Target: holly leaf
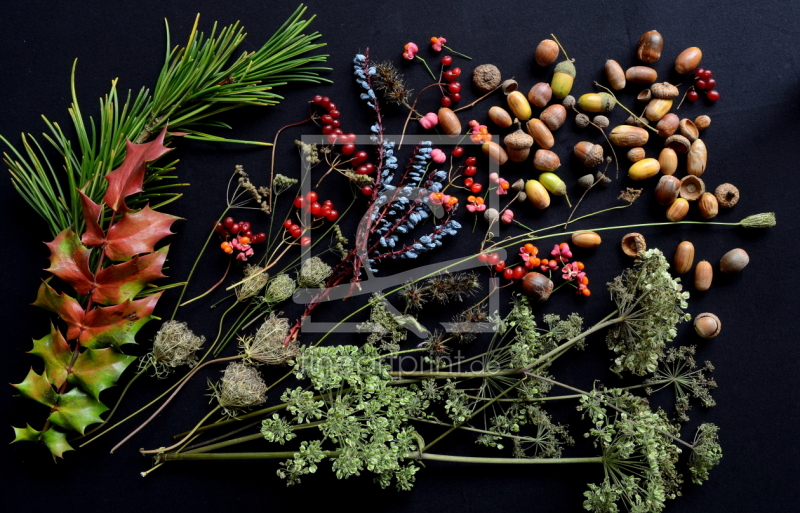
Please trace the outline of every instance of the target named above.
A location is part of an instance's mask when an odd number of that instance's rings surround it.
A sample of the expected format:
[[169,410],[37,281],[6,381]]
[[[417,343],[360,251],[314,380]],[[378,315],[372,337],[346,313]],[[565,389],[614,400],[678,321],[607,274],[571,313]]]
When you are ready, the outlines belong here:
[[19,394],[49,407],[53,407],[59,400],[59,396],[52,387],[47,378],[46,371],[41,375],[35,373],[31,368],[24,381],[18,384],[11,384],[21,393]]
[[40,287],[34,305],[58,314],[68,325],[67,338],[71,340],[79,336],[81,327],[84,321],[84,311],[78,301],[65,293],[57,294],[55,290],[47,283],[43,282]]
[[127,260],[135,255],[154,251],[155,244],[163,238],[171,234],[170,225],[180,218],[152,210],[147,204],[143,209],[135,213],[127,213],[115,224],[108,231],[108,235],[105,241],[105,254],[114,261]]
[[92,300],[100,304],[118,304],[134,298],[148,283],[166,276],[161,272],[168,250],[168,245],[157,251],[144,256],[137,256],[127,262],[110,266],[99,271],[95,283],[96,287],[92,294]]
[[30,427],[27,423],[25,428],[19,428],[13,427],[15,433],[15,437],[12,443],[22,441],[30,441],[34,442],[39,441],[41,436],[41,432],[34,429]]
[[115,385],[122,373],[136,358],[135,356],[125,355],[118,352],[111,348],[104,349],[88,349],[79,355],[71,369],[71,373],[68,378],[70,383],[77,383],[95,399],[99,399],[100,392]]
[[126,144],[126,154],[125,159],[119,167],[106,175],[108,187],[103,199],[107,206],[115,212],[125,212],[129,210],[125,202],[125,198],[135,193],[142,191],[142,185],[145,174],[146,162],[154,160],[172,150],[163,145],[166,130],[166,126],[153,141],[143,144],[135,144],[128,140]]
[[51,427],[43,434],[42,438],[48,448],[54,457],[63,458],[63,453],[67,451],[74,450],[67,441],[66,434]]
[[101,246],[104,242],[105,238],[104,233],[98,222],[100,216],[103,208],[99,205],[93,202],[82,190],[78,190],[81,201],[82,210],[86,225],[86,229],[81,238],[81,242],[88,247],[94,247]]
[[43,338],[33,341],[33,348],[29,353],[40,357],[43,361],[45,365],[45,375],[49,378],[50,382],[57,388],[61,386],[67,378],[69,373],[68,369],[72,359],[72,351],[59,330],[51,324],[51,333]]
[[110,346],[117,348],[124,344],[135,343],[134,337],[141,327],[153,318],[152,313],[163,292],[159,292],[145,298],[134,301],[127,300],[121,304],[108,307],[98,307],[89,311],[81,327],[82,331],[78,339],[82,346],[95,349]]
[[109,409],[97,400],[93,398],[79,388],[74,388],[67,393],[60,396],[58,401],[48,419],[53,424],[68,430],[73,430],[83,434],[86,427],[92,424],[102,422],[100,415]]
[[70,228],[58,234],[52,242],[46,244],[51,251],[50,260],[50,266],[47,270],[71,286],[81,295],[88,295],[94,287],[94,275],[89,269],[89,260],[90,250],[83,246],[77,236]]

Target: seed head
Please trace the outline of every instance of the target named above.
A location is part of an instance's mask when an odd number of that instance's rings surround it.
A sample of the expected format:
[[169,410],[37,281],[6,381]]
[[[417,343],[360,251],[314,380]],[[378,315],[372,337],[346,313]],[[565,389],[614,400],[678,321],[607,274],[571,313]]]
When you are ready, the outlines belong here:
[[197,361],[196,353],[204,343],[205,337],[195,335],[187,326],[185,322],[169,321],[164,323],[155,335],[152,352],[140,360],[140,369],[152,365],[156,376],[163,379],[176,367],[183,365],[193,366]]
[[238,410],[262,404],[266,401],[266,392],[267,386],[260,374],[255,368],[236,362],[231,362],[225,370],[218,389],[215,389],[215,395],[226,414],[232,417],[238,415]]
[[305,288],[313,288],[322,287],[325,281],[332,273],[331,267],[326,264],[318,257],[313,257],[303,262],[298,278],[298,286]]
[[270,281],[265,292],[265,300],[270,303],[279,303],[291,297],[295,289],[295,283],[293,279],[286,274],[279,274]]

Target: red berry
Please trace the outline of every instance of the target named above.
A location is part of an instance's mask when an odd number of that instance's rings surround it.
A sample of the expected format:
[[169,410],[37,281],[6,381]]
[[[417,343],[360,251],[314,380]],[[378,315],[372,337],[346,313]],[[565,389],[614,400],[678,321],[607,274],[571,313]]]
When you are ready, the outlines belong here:
[[476,182],[470,186],[470,190],[475,194],[480,193],[482,189],[482,185],[480,183]]
[[320,116],[320,122],[324,125],[328,125],[332,123],[333,119],[333,117],[328,114]]
[[252,242],[257,244],[265,241],[267,237],[266,233],[262,232],[261,232],[257,234],[256,234]]
[[720,97],[720,93],[716,90],[711,90],[706,93],[707,98],[712,101],[717,101]]
[[217,222],[219,223],[216,223],[214,228],[215,232],[220,233],[224,232],[225,230],[225,228],[222,222]]
[[301,227],[297,225],[293,225],[289,230],[291,235],[295,238],[299,238],[302,234],[302,229]]
[[706,78],[707,89],[713,89],[716,85],[716,80],[713,78],[708,78],[707,80]]
[[503,272],[503,275],[505,279],[510,280],[514,278],[514,269],[510,268],[506,268]]
[[332,119],[330,124],[335,128],[340,128],[341,123],[340,120],[336,119]]
[[332,222],[337,220],[339,216],[339,212],[335,210],[330,210],[328,214],[325,216],[328,220]]
[[241,231],[246,232],[251,230],[251,223],[247,222],[242,222],[241,224],[240,222],[240,227]]
[[465,162],[467,166],[475,166],[477,162],[477,158],[473,156],[471,156],[467,158]]
[[694,72],[694,76],[698,78],[703,78],[704,74],[706,70],[703,68],[696,68]]
[[474,166],[467,166],[464,171],[465,176],[472,176],[476,174],[477,170],[478,169]]
[[226,228],[230,228],[235,222],[233,218],[231,217],[226,217],[223,221],[223,226]]
[[246,230],[242,232],[242,236],[251,239],[252,242],[253,234],[251,230],[250,230]]
[[458,77],[451,71],[453,70],[449,70],[445,72],[443,76],[446,81],[450,82],[456,79]]
[[524,277],[527,273],[527,269],[525,267],[521,266],[516,266],[513,270],[513,278],[516,279],[520,279]]
[[493,253],[489,255],[488,259],[488,263],[491,265],[495,265],[499,263],[500,262],[500,258],[498,254],[497,253]]
[[487,255],[488,254],[482,253],[477,256],[477,257],[479,261],[484,263],[488,261],[489,256]]
[[326,96],[322,98],[320,102],[320,105],[326,105],[330,104],[330,98]]
[[238,233],[241,229],[240,225],[237,223],[232,224],[228,229],[230,233],[234,235]]
[[452,155],[455,157],[461,157],[464,153],[464,148],[459,146],[456,146],[452,151]]
[[293,203],[296,208],[303,208],[303,207],[305,203],[305,198],[301,196],[297,196],[299,197],[296,197]]
[[500,261],[496,263],[494,267],[497,272],[500,272],[504,270],[505,268],[505,261],[501,260]]
[[450,107],[452,104],[452,100],[450,97],[446,96],[443,96],[441,100],[441,106],[447,108],[445,107]]
[[338,110],[335,104],[331,102],[330,101],[326,108],[329,112],[332,110]]
[[338,134],[332,133],[328,135],[327,134],[327,139],[328,143],[332,144],[336,142],[338,140],[339,136]]
[[703,71],[702,78],[706,79],[706,80],[710,79],[713,75],[713,71],[707,69]]
[[356,146],[353,144],[344,144],[341,149],[342,154],[350,156],[354,151],[355,153]]
[[330,214],[331,210],[332,209],[328,206],[323,206],[320,211],[318,217],[326,217]]
[[703,79],[698,79],[695,81],[695,85],[697,88],[702,90],[707,89],[707,84],[705,80]]
[[288,219],[283,224],[286,229],[290,229],[293,224],[292,220]]
[[466,187],[470,187],[472,186],[474,182],[473,178],[469,177],[464,180],[464,184]]
[[317,95],[313,97],[313,103],[317,105],[321,104],[323,98],[321,95]]
[[451,63],[452,65],[453,60],[452,56],[448,55],[446,55],[442,57],[441,62],[444,66],[449,66]]
[[361,187],[361,193],[367,196],[371,196],[373,193],[374,189],[372,185],[367,184]]
[[692,102],[696,101],[699,97],[699,95],[696,91],[692,90],[687,92],[686,97],[688,101]]
[[461,90],[461,86],[460,82],[456,81],[452,81],[448,86],[448,89],[450,93],[459,93]]
[[317,216],[318,216],[322,208],[320,204],[316,202],[314,202],[310,207],[309,211],[312,215]]
[[309,191],[306,196],[307,201],[311,203],[315,202],[318,200],[318,196],[317,192],[313,191]]
[[325,200],[322,204],[323,207],[327,206],[328,207],[333,207],[333,202],[330,200]]
[[328,135],[334,132],[334,127],[330,125],[324,125],[321,130],[323,135]]
[[328,115],[333,118],[338,118],[340,115],[340,111],[336,109],[333,109],[329,111]]
[[356,168],[356,173],[360,175],[364,175],[369,174],[369,169],[364,165],[363,165]]
[[353,159],[353,165],[357,166],[364,162],[368,157],[368,153],[364,151],[360,151],[355,154],[355,155]]
[[306,247],[310,245],[311,243],[311,238],[307,236],[303,236],[300,241],[300,245]]
[[456,77],[460,76],[461,72],[461,69],[457,67],[451,69],[450,71],[454,74],[455,78]]
[[456,103],[460,101],[461,97],[460,91],[456,93],[452,93],[451,95],[452,101]]

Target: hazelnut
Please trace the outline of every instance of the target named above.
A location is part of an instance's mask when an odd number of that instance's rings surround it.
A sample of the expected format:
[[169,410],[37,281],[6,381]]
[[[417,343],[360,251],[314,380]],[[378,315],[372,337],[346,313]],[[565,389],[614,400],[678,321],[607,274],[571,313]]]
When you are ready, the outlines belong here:
[[680,197],[690,201],[694,201],[701,197],[705,190],[705,186],[703,181],[698,176],[688,175],[681,179]]
[[699,336],[705,339],[715,338],[721,330],[721,321],[717,316],[711,313],[702,313],[697,316],[694,321],[694,326],[695,330]]
[[554,284],[549,278],[537,272],[529,272],[522,278],[522,289],[525,294],[539,301],[546,301],[552,292]]
[[656,202],[664,206],[670,205],[679,195],[681,186],[681,181],[676,177],[669,175],[663,175],[656,186],[655,195]]
[[699,291],[707,291],[711,286],[713,278],[713,269],[710,263],[704,260],[704,261],[699,262],[695,268],[694,281],[695,288]]
[[724,183],[717,187],[714,193],[720,207],[727,208],[731,208],[736,205],[739,200],[740,194],[738,188],[729,183]]
[[561,127],[566,119],[567,112],[565,107],[560,104],[553,104],[544,109],[540,114],[540,118],[548,127],[552,131],[554,131]]
[[640,147],[634,147],[629,150],[626,155],[628,159],[632,162],[637,162],[641,160],[645,157],[645,152],[644,148]]
[[491,64],[484,64],[476,67],[473,72],[472,82],[478,90],[482,92],[488,92],[493,90],[501,83],[501,75],[499,69],[495,66]]
[[702,115],[695,118],[694,122],[697,128],[701,131],[705,130],[709,126],[711,122],[711,118],[706,115]]
[[705,192],[700,198],[698,202],[698,206],[701,216],[706,219],[710,219],[714,217],[718,214],[718,202],[715,196],[711,193]]
[[688,213],[689,209],[689,205],[688,201],[684,198],[677,198],[668,208],[666,214],[667,219],[672,222],[676,222],[682,220]]
[[621,241],[621,246],[623,251],[627,256],[636,257],[638,253],[646,250],[646,242],[644,236],[639,233],[632,232],[634,233],[629,233],[624,236]]
[[558,57],[559,53],[559,48],[556,42],[551,39],[545,39],[538,44],[535,51],[535,60],[538,65],[545,67],[554,63]]
[[695,249],[692,243],[688,241],[682,241],[677,248],[673,260],[673,265],[674,269],[677,274],[684,274],[689,271],[692,267],[695,253]]
[[720,262],[720,268],[722,272],[730,274],[740,272],[749,262],[749,256],[742,248],[736,248],[726,253],[722,258]]

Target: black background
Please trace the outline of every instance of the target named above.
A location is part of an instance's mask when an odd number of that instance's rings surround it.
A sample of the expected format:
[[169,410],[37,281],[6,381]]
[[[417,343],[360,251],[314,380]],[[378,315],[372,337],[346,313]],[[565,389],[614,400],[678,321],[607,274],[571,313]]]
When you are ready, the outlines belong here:
[[[794,511],[800,496],[794,484],[798,447],[796,260],[798,245],[797,168],[800,83],[800,4],[790,1],[750,2],[669,2],[449,3],[406,2],[381,5],[362,2],[311,2],[309,12],[319,15],[312,27],[323,34],[334,84],[280,90],[286,99],[279,106],[228,116],[234,138],[271,140],[278,127],[305,118],[305,103],[316,93],[328,95],[340,106],[348,130],[363,133],[371,123],[349,72],[353,55],[369,46],[374,57],[400,63],[417,91],[430,81],[420,63],[399,62],[402,45],[413,39],[433,67],[438,59],[426,42],[431,35],[447,36],[449,46],[474,57],[475,61],[455,60],[468,76],[475,64],[490,62],[518,80],[524,92],[537,81],[548,81],[552,70],[536,67],[531,57],[537,42],[555,32],[579,69],[573,93],[590,92],[608,57],[633,66],[635,45],[643,32],[657,28],[666,40],[663,56],[655,65],[664,80],[681,81],[670,69],[677,52],[692,45],[704,49],[702,65],[714,71],[722,98],[716,105],[702,100],[678,110],[680,117],[709,114],[714,121],[703,137],[709,149],[708,187],[731,181],[743,192],[738,207],[717,217],[730,222],[761,211],[776,211],[779,226],[755,233],[728,227],[666,227],[642,229],[650,246],[662,248],[669,258],[680,240],[692,240],[698,257],[714,263],[733,246],[747,249],[752,262],[741,275],[718,277],[709,292],[691,294],[690,313],[715,312],[724,322],[720,337],[701,343],[687,323],[680,328],[678,342],[700,344],[699,358],[715,362],[718,406],[708,411],[693,410],[693,422],[682,431],[688,439],[699,420],[718,423],[725,457],[704,486],[685,485],[684,496],[668,504],[668,511]],[[603,478],[598,468],[512,468],[433,464],[420,471],[413,492],[382,491],[367,477],[337,482],[325,465],[301,485],[288,489],[275,475],[276,464],[270,462],[174,463],[143,479],[137,473],[150,467],[135,449],[167,444],[170,435],[188,428],[207,411],[204,384],[198,378],[171,407],[133,441],[111,456],[107,451],[134,423],[54,464],[44,449],[25,444],[1,445],[3,503],[7,511],[60,510],[268,510],[318,510],[339,506],[352,510],[407,511],[579,511],[586,482]],[[68,126],[69,76],[73,59],[78,58],[77,89],[84,113],[97,116],[97,100],[118,76],[120,91],[153,85],[164,58],[164,18],[168,18],[174,43],[185,41],[197,12],[202,13],[201,30],[209,31],[214,20],[226,25],[241,19],[249,35],[242,48],[255,50],[294,9],[294,4],[245,1],[142,1],[132,2],[5,2],[0,17],[0,133],[17,143],[21,132],[39,133],[44,130],[39,114]],[[1,382],[20,382],[36,359],[28,354],[31,338],[45,334],[48,316],[30,305],[47,263],[47,230],[5,180],[0,205],[3,286]],[[243,164],[259,183],[268,169],[269,150],[178,141],[179,177],[192,184],[168,211],[183,218],[171,240],[169,279],[185,277],[210,225],[224,205],[224,185],[235,164]],[[604,245],[578,254],[590,270],[595,295],[587,302],[562,293],[542,307],[540,313],[577,311],[594,323],[611,308],[602,286],[629,263],[617,248],[621,232],[606,232]],[[588,389],[596,377],[613,386],[601,338],[593,338],[590,350],[562,361],[552,371],[566,382]],[[653,179],[642,184],[647,192],[634,207],[575,225],[584,228],[663,221],[663,209],[652,202]],[[582,171],[569,150],[581,138],[600,142],[596,132],[577,132],[570,120],[556,135],[556,148],[564,164],[559,173],[571,186]],[[16,397],[9,386],[0,397],[0,417],[6,425],[38,424],[42,409]],[[528,205],[517,207],[517,218],[534,227],[551,225],[569,215],[566,205],[558,199],[547,212],[537,212]],[[315,133],[312,127],[288,132],[277,150],[279,171],[295,174],[299,163],[290,138]],[[216,322],[204,303],[184,309],[179,316],[199,332],[213,337]],[[225,261],[212,251],[191,289],[196,294],[218,279]],[[583,214],[614,205],[616,193],[630,182],[624,178],[584,201]],[[121,407],[129,413],[164,385],[145,379]],[[465,230],[434,260],[457,256],[478,239]],[[342,180],[330,178],[325,193],[343,206],[350,192]],[[557,411],[578,437],[585,427],[567,405]],[[487,108],[503,100],[498,95],[461,117],[485,121]],[[531,174],[529,162],[503,172],[511,181]],[[404,114],[389,110],[388,133],[399,133]],[[147,326],[134,353],[142,355],[156,326]],[[176,296],[166,294],[155,314],[168,316]],[[320,319],[333,319],[349,305],[321,308]],[[493,454],[448,442],[441,450]],[[436,94],[423,98],[422,108],[435,111]],[[630,107],[638,89],[629,87],[621,98]],[[628,116],[618,108],[612,114],[612,127]],[[583,455],[581,445],[565,455]],[[466,86],[465,101],[476,95]],[[658,140],[647,151],[658,152]]]

